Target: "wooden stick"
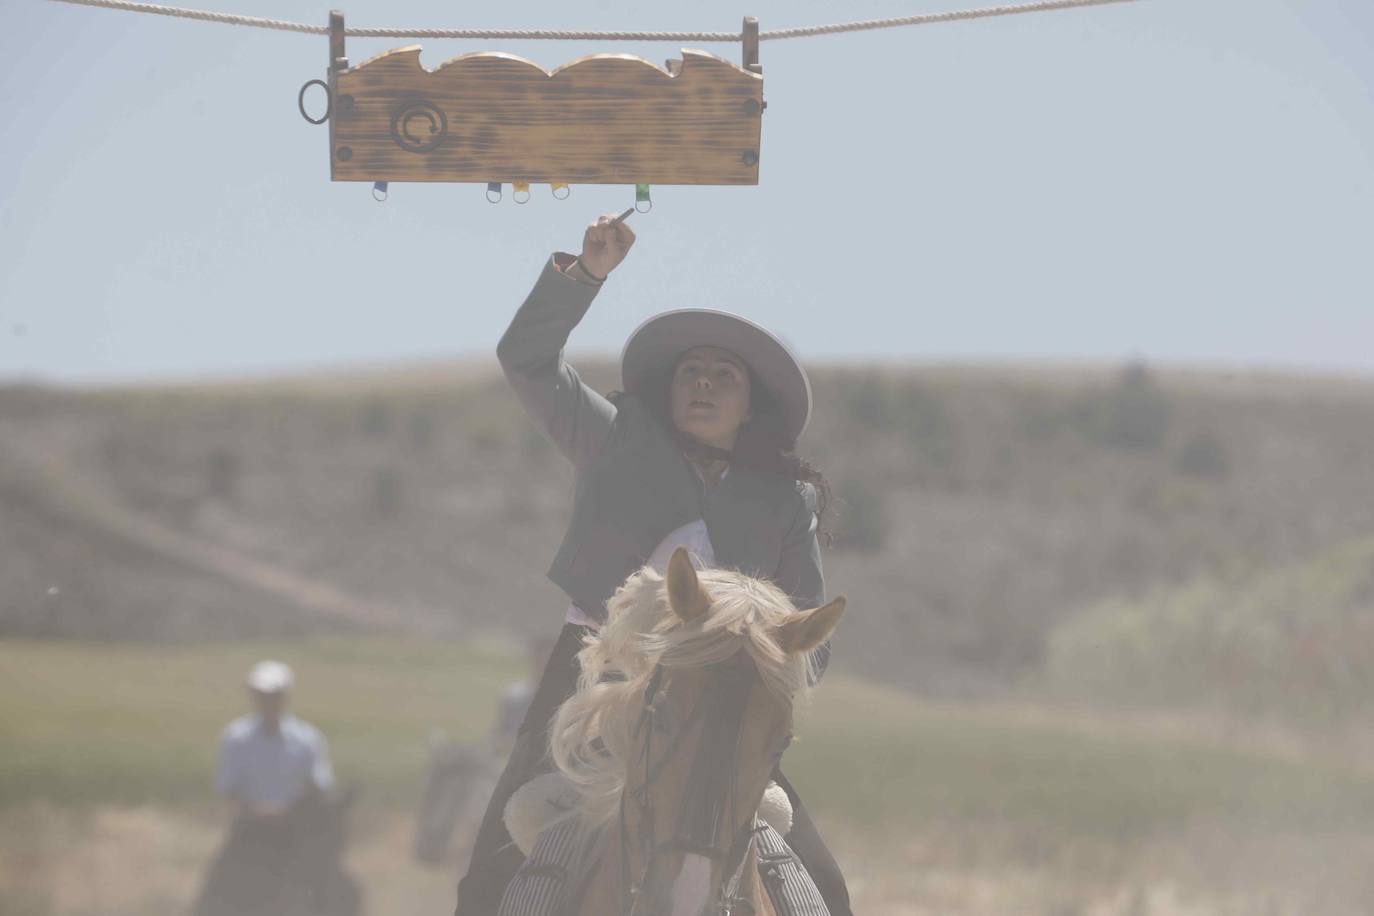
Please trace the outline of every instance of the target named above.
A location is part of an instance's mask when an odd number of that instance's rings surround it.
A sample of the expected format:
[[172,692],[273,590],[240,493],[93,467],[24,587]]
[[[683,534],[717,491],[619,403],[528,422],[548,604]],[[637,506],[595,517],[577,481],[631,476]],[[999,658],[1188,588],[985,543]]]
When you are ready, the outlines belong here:
[[329,18],[330,52],[330,62],[331,73],[348,68],[345,46],[345,27],[344,14],[338,10],[332,10]]

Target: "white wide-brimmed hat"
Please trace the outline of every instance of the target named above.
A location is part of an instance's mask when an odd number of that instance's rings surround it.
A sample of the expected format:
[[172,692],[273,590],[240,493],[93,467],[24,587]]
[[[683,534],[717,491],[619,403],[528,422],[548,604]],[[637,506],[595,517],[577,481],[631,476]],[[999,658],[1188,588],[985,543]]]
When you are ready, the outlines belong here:
[[293,674],[291,668],[282,662],[271,660],[263,660],[254,665],[247,676],[247,684],[250,689],[263,693],[275,693],[289,690],[293,684]]
[[671,368],[685,351],[700,346],[712,346],[727,350],[740,357],[779,403],[785,415],[785,433],[794,444],[807,426],[811,410],[811,390],[808,377],[794,353],[779,337],[743,317],[724,311],[698,308],[667,311],[649,318],[630,335],[622,354],[622,389],[636,394],[655,373]]

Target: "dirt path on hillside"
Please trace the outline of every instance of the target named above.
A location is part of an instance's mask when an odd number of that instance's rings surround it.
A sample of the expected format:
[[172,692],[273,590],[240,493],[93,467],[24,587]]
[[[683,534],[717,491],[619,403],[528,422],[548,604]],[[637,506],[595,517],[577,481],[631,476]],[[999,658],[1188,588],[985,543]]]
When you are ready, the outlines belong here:
[[90,527],[103,536],[130,542],[163,558],[183,565],[197,573],[217,576],[294,604],[307,611],[378,629],[393,628],[403,619],[408,632],[438,631],[452,625],[452,614],[442,609],[405,608],[404,616],[387,603],[344,592],[334,584],[205,540],[133,511],[113,498],[76,468],[57,446],[43,443],[7,424],[0,424],[0,457],[10,475],[19,477],[32,500],[74,525]]

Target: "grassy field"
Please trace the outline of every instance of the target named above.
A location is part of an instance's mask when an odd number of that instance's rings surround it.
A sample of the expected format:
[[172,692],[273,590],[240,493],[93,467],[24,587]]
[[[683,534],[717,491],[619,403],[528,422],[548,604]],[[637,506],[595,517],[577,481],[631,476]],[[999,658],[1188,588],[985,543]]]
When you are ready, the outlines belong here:
[[246,711],[247,695],[239,686],[249,665],[268,654],[289,661],[298,673],[293,709],[326,732],[341,779],[358,783],[375,802],[393,803],[417,799],[426,764],[428,735],[437,726],[458,739],[476,738],[487,728],[501,690],[520,672],[514,652],[417,641],[327,639],[283,645],[224,645],[181,647],[0,642],[0,742],[11,750],[0,759],[0,806],[35,799],[77,804],[101,802],[179,804],[204,800],[210,790],[216,742],[222,725]]
[[[802,719],[786,767],[845,860],[856,894],[874,912],[917,913],[943,899],[945,912],[1092,912],[1090,901],[1129,912],[1194,912],[1154,901],[1180,881],[1209,906],[1195,912],[1243,912],[1256,899],[1300,906],[1318,892],[1308,858],[1319,850],[1327,912],[1360,912],[1354,902],[1369,890],[1360,865],[1374,824],[1374,774],[1332,760],[1247,749],[1208,735],[1175,735],[1007,710],[931,704],[840,672],[828,678]],[[241,676],[253,660],[268,654],[288,660],[299,672],[295,710],[327,732],[340,778],[364,789],[358,860],[381,876],[373,896],[403,904],[398,885],[433,885],[435,898],[447,895],[450,876],[423,876],[404,863],[409,814],[421,791],[430,729],[440,727],[461,740],[484,734],[502,687],[520,672],[519,653],[505,647],[388,639],[332,638],[284,644],[160,647],[0,641],[0,858],[49,861],[47,874],[61,875],[61,856],[90,862],[125,856],[148,859],[141,874],[176,873],[140,905],[151,913],[186,890],[218,831],[210,790],[216,734],[242,707]],[[19,912],[21,883],[26,912],[69,915],[83,911],[0,869],[0,912]],[[1305,851],[1279,869],[1268,864],[1290,847]],[[1217,866],[1195,874],[1203,855],[1217,856]],[[100,853],[87,847],[103,836],[115,836]],[[181,868],[171,869],[162,848],[176,851]]]

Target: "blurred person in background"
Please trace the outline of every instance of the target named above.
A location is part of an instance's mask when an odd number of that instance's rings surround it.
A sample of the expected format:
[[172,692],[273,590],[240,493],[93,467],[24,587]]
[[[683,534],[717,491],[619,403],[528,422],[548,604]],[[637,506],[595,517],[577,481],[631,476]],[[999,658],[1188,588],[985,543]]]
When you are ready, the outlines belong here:
[[[502,813],[513,792],[550,767],[547,732],[556,709],[575,691],[582,640],[605,620],[605,602],[628,576],[647,563],[662,573],[675,547],[685,547],[697,565],[735,567],[773,580],[802,609],[825,604],[818,533],[829,489],[822,473],[793,452],[810,415],[811,393],[806,373],[790,350],[772,333],[736,315],[708,309],[682,309],[654,316],[634,331],[622,354],[622,391],[605,397],[585,384],[563,357],[563,347],[609,275],[627,255],[635,236],[620,218],[604,215],[585,229],[580,255],[554,252],[498,345],[498,359],[525,410],[577,471],[572,521],[548,575],[569,597],[560,632],[479,829],[467,873],[459,883],[456,916],[492,916],[524,857],[506,831]],[[786,839],[820,888],[831,916],[848,916],[851,910],[843,876],[792,787],[777,770],[773,775],[793,805],[793,826]],[[817,677],[828,655],[828,644],[812,659]]]
[[220,744],[216,782],[218,792],[229,801],[237,821],[277,826],[296,803],[312,792],[330,793],[335,783],[325,739],[314,726],[286,712],[288,697],[295,676],[285,663],[268,660],[257,663],[248,674],[247,684],[254,712],[230,723],[224,730]]
[[509,754],[534,697],[541,675],[554,647],[554,640],[546,635],[532,638],[526,642],[526,655],[527,669],[524,677],[508,686],[502,695],[495,720],[489,738],[489,745],[493,756],[500,756],[502,763]]
[[513,747],[535,693],[543,668],[553,649],[553,640],[544,635],[526,641],[526,673],[507,687],[500,697],[491,729],[485,742],[470,745],[453,740],[440,728],[431,733],[429,771],[416,822],[413,853],[418,862],[428,865],[441,865],[456,848],[457,853],[469,852],[487,803]]
[[317,728],[285,711],[294,679],[291,669],[281,661],[263,660],[252,667],[246,680],[253,711],[227,725],[221,736],[216,777],[216,789],[230,804],[232,820],[227,840],[207,874],[196,910],[197,916],[221,916],[338,911],[309,905],[319,888],[327,882],[321,871],[342,849],[341,824],[326,815],[335,784],[326,741]]

